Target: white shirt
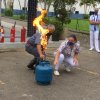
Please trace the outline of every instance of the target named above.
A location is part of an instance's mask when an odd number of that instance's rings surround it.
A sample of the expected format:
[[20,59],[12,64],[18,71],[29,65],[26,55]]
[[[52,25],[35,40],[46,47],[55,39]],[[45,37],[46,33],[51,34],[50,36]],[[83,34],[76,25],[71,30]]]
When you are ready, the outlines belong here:
[[77,55],[80,51],[80,43],[79,42],[75,43],[73,48],[72,50],[68,44],[68,41],[66,40],[62,43],[61,43],[60,47],[57,49],[61,52],[60,53],[64,54],[65,57],[68,57],[73,56],[74,53],[77,53]]
[[[95,21],[96,22],[100,20],[100,15],[91,15],[90,17],[90,21]],[[99,31],[99,25],[90,25],[90,31]]]

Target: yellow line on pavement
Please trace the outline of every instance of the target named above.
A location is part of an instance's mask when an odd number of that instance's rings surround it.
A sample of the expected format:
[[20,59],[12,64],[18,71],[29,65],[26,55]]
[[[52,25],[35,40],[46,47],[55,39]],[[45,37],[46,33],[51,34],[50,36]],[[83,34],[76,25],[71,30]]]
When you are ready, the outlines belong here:
[[86,72],[90,74],[99,76],[100,74],[99,73],[88,70],[79,68],[76,69]]
[[0,84],[2,85],[6,85],[5,84],[4,82],[0,80]]

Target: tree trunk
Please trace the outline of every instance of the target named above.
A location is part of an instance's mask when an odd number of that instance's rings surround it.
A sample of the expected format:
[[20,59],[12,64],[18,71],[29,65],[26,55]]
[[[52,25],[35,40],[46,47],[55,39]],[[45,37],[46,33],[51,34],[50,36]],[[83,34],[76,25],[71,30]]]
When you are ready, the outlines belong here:
[[6,5],[6,0],[3,1],[5,8],[6,9],[7,8]]
[[52,1],[50,0],[48,2],[47,12],[49,12],[49,11]]
[[7,4],[6,5],[7,9],[9,9],[13,10],[13,6],[14,2],[13,0],[7,0]]
[[20,0],[18,0],[20,8],[21,11],[21,5]]
[[44,8],[45,10],[47,5],[45,4],[47,3],[46,0],[44,0]]
[[87,13],[86,9],[87,11],[87,5],[85,3],[84,7],[84,11],[85,15]]
[[24,14],[25,18],[26,20],[27,9],[26,2],[28,1],[24,0],[24,12],[25,16]]

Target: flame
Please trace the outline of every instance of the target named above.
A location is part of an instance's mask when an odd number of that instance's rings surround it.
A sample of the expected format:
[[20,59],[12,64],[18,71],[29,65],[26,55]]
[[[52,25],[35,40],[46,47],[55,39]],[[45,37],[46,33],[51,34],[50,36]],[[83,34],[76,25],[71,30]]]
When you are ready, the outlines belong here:
[[46,16],[47,12],[46,10],[39,8],[37,8],[41,11],[41,15],[35,18],[33,22],[33,26],[37,28],[41,34],[41,44],[43,47],[43,49],[46,49],[48,41],[48,39],[46,35],[50,32],[49,31],[48,29],[44,29],[42,26],[46,24],[43,22],[43,18]]

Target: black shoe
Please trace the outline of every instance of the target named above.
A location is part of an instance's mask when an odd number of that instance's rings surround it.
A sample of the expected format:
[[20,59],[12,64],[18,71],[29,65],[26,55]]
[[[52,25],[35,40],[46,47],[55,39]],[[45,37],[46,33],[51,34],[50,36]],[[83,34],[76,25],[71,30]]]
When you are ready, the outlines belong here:
[[34,58],[34,59],[30,61],[30,63],[26,66],[30,69],[35,70],[35,66],[39,63],[39,59],[38,58]]
[[34,68],[34,60],[35,59],[31,60],[29,64],[27,66],[28,68],[33,70]]

